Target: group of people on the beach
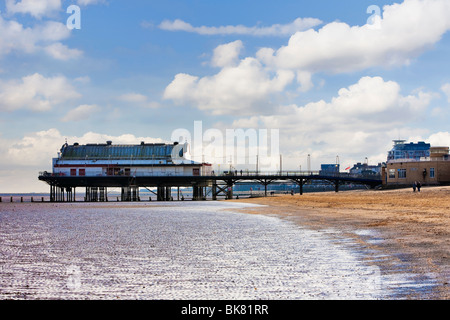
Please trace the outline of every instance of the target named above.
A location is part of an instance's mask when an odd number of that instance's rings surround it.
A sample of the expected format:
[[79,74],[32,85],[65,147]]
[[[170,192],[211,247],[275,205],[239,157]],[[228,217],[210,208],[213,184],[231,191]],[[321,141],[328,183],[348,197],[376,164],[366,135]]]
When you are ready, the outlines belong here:
[[417,188],[418,192],[420,192],[421,184],[419,181],[415,181],[413,184],[413,191],[415,192]]

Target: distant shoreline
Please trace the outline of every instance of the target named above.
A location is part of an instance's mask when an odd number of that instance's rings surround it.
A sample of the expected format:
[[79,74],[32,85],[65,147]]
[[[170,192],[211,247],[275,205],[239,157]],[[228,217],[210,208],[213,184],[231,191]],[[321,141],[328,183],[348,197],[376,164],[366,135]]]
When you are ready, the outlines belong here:
[[[401,257],[411,265],[414,272],[421,274],[435,273],[438,278],[438,285],[430,299],[450,299],[450,186],[421,188],[421,192],[413,192],[412,188],[388,190],[365,190],[340,192],[310,193],[302,195],[285,195],[262,198],[243,199],[234,201],[264,205],[264,207],[244,209],[248,213],[274,215],[294,222],[304,227],[320,230],[331,229],[339,230],[344,236],[353,238],[367,247],[397,257]],[[383,240],[375,244],[370,241],[371,237],[361,235],[365,231],[371,231]],[[384,263],[383,268],[391,268],[388,261]]]

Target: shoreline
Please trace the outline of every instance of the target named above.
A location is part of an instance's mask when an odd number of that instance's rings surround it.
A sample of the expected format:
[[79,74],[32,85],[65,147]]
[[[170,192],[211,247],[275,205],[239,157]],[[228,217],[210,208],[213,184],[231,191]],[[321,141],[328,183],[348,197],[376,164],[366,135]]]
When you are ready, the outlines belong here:
[[252,214],[263,214],[275,216],[291,221],[303,227],[315,230],[333,229],[339,231],[342,236],[351,238],[365,248],[376,251],[380,255],[390,256],[389,259],[376,259],[370,263],[376,263],[384,272],[395,272],[399,265],[406,263],[413,273],[424,276],[431,274],[435,275],[437,285],[427,299],[438,300],[446,300],[450,298],[450,186],[444,187],[423,187],[420,192],[413,192],[412,188],[388,190],[360,190],[356,191],[307,193],[303,195],[282,195],[263,198],[256,198],[233,200],[237,202],[264,205],[263,207],[249,208],[241,211]]

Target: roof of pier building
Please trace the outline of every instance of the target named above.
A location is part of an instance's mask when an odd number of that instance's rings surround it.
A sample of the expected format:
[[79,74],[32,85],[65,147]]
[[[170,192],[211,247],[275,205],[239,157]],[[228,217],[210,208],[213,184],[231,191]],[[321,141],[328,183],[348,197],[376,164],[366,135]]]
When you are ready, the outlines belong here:
[[[61,149],[59,155],[59,160],[84,160],[88,159],[105,160],[128,160],[132,159],[139,160],[171,160],[174,147],[178,145],[178,143],[168,144],[149,144],[142,142],[138,145],[113,145],[111,141],[104,144],[90,144],[82,145],[75,143],[72,145],[64,144]],[[178,152],[181,159],[183,156],[184,149],[181,145]]]

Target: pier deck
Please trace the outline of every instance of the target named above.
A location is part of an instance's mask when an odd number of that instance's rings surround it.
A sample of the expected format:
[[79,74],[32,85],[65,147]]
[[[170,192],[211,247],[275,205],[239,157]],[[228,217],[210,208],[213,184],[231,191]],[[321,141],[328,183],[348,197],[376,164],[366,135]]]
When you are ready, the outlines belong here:
[[206,188],[212,188],[211,196],[213,200],[217,200],[217,195],[223,194],[229,199],[233,198],[233,186],[238,183],[257,183],[264,186],[264,193],[267,197],[267,186],[273,183],[290,182],[298,185],[300,194],[303,194],[303,186],[310,181],[315,180],[327,181],[335,186],[335,191],[339,192],[339,186],[346,183],[361,184],[374,188],[382,184],[381,177],[364,177],[343,173],[331,175],[323,175],[318,172],[292,172],[288,171],[272,173],[256,172],[236,172],[232,174],[228,173],[219,175],[197,176],[179,176],[173,175],[161,176],[128,176],[124,175],[116,176],[65,176],[46,173],[40,173],[39,180],[46,182],[50,185],[50,201],[71,201],[74,197],[75,188],[86,187],[86,201],[105,201],[107,188],[122,188],[122,201],[135,201],[139,196],[139,188],[157,188],[157,199],[162,201],[169,200],[171,187],[193,187],[193,200],[200,200],[206,197]]

